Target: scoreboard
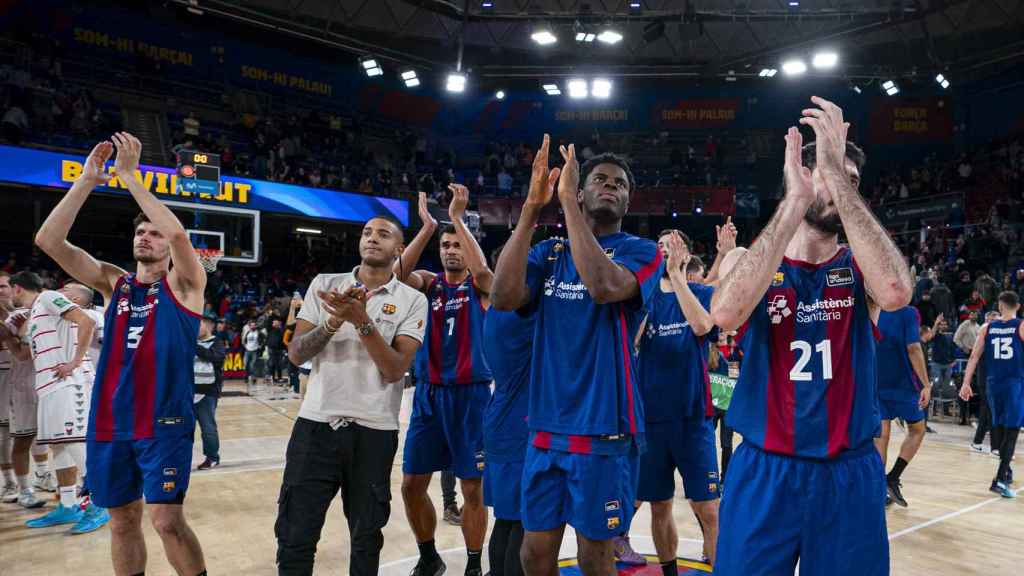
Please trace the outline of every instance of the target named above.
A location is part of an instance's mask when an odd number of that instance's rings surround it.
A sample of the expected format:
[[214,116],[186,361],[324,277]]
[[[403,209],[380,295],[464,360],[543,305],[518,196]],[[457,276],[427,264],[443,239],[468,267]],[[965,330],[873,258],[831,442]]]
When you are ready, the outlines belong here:
[[215,196],[219,195],[220,175],[220,155],[190,150],[183,150],[177,153],[177,173],[178,193],[182,195],[204,195]]

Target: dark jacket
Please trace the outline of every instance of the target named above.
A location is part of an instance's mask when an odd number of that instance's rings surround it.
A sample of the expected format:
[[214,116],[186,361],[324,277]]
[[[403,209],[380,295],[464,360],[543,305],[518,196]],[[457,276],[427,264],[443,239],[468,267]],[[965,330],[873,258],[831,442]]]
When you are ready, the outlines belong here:
[[[219,338],[212,336],[208,339],[196,344],[196,363],[199,364],[200,362],[212,364],[214,380],[211,384],[195,384],[195,394],[203,394],[215,397],[220,397],[223,384],[223,363],[226,355],[223,343]],[[212,342],[209,346],[203,345]]]

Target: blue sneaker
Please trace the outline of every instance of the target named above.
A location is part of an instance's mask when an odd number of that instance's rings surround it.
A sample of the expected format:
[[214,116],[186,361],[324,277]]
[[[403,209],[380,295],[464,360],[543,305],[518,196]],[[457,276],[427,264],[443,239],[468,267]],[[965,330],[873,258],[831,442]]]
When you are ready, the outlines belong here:
[[107,509],[96,506],[90,503],[79,521],[70,529],[68,533],[73,535],[84,534],[97,530],[107,524],[110,520],[110,515]]
[[38,518],[27,521],[25,525],[30,528],[42,528],[65,524],[74,524],[80,521],[85,513],[78,506],[68,507],[59,504],[56,508],[47,514]]
[[1016,493],[1008,487],[1005,483],[1001,482],[993,482],[990,487],[990,491],[995,493],[1005,498],[1016,498]]

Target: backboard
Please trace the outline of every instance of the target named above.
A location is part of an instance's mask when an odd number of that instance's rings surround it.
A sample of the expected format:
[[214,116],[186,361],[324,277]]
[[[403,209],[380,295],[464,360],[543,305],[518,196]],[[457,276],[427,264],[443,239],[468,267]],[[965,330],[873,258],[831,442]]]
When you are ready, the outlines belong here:
[[224,255],[220,264],[256,265],[260,264],[260,212],[257,210],[188,202],[165,201],[187,230],[194,248],[216,248],[224,251]]

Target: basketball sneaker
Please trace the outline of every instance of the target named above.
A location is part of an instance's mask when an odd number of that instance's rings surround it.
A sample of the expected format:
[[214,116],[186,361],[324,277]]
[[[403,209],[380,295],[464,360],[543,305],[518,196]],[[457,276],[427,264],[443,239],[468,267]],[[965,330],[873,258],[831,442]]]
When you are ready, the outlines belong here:
[[438,556],[436,560],[424,562],[422,556],[410,574],[410,576],[442,576],[446,570],[446,565]]
[[993,481],[990,487],[990,491],[999,495],[1005,498],[1016,498],[1016,493],[1012,490],[1005,484],[1001,482]]
[[26,509],[32,509],[39,508],[45,505],[45,501],[37,498],[32,490],[24,490],[18,495],[17,504]]
[[55,476],[52,471],[48,471],[43,474],[36,472],[34,473],[33,488],[44,491],[53,493],[57,491],[58,487],[58,483]]
[[445,522],[453,526],[462,526],[461,510],[457,506],[453,504],[445,507],[443,515],[443,518]]
[[213,468],[219,466],[219,460],[213,460],[208,457],[207,456],[202,463],[198,465],[197,470],[208,470]]
[[0,502],[7,503],[14,503],[18,501],[19,491],[17,484],[6,484],[0,492]]
[[110,520],[110,514],[105,508],[101,508],[91,503],[90,502],[80,520],[67,533],[75,535],[88,533],[97,530],[107,524]]
[[62,504],[59,504],[54,510],[45,515],[35,519],[27,521],[25,525],[30,528],[42,528],[65,524],[74,524],[80,521],[84,513],[79,506],[70,507],[66,507]]
[[897,480],[887,480],[887,492],[892,501],[904,508],[908,507],[908,504],[902,495],[901,490],[901,483]]
[[972,442],[969,446],[969,449],[974,452],[981,453],[986,453],[987,451],[982,444],[977,444]]
[[647,564],[647,560],[641,555],[632,549],[628,536],[618,536],[613,539],[613,547],[615,558],[620,562],[627,565],[639,566]]

